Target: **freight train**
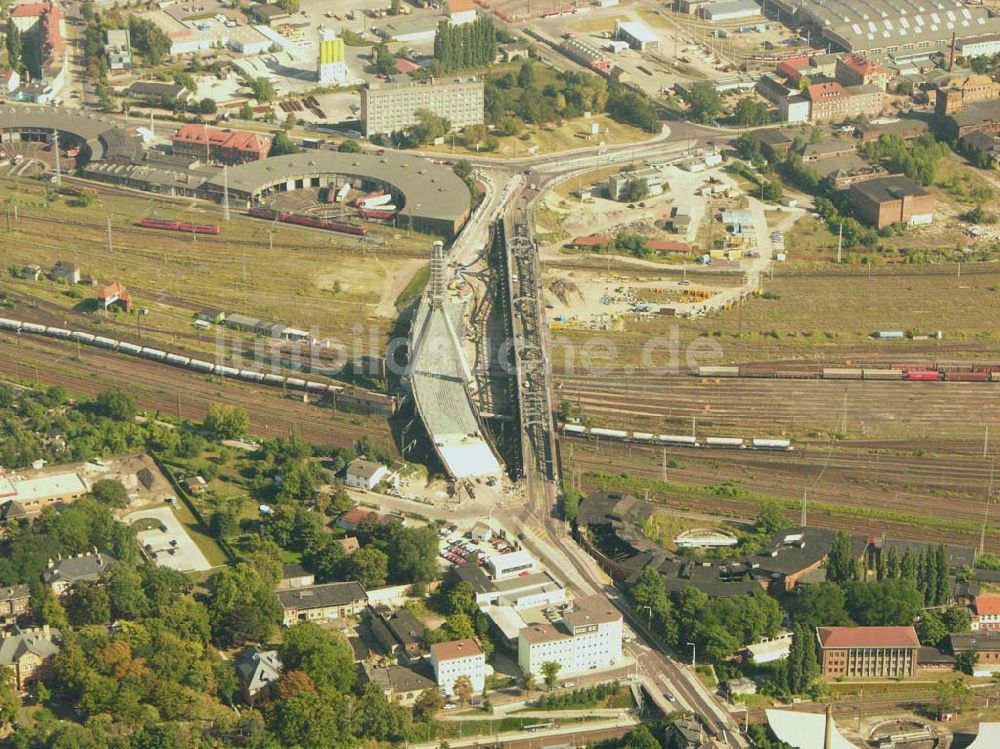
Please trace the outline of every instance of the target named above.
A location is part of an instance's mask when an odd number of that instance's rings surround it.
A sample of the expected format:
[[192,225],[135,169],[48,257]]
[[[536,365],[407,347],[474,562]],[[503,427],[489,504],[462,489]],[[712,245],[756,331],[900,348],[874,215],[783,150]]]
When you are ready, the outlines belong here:
[[257,207],[248,209],[248,215],[252,217],[310,227],[360,236],[367,234],[367,228],[347,223],[270,209]]
[[560,428],[564,435],[583,438],[602,439],[662,446],[700,448],[729,449],[745,449],[790,451],[794,449],[789,439],[759,438],[747,439],[739,437],[709,437],[699,440],[694,436],[659,434],[634,431],[618,430],[584,426],[579,424],[564,424]]
[[164,230],[177,231],[186,233],[218,235],[221,229],[215,225],[200,225],[161,219],[149,218],[143,218],[137,224],[143,227]]
[[795,370],[782,370],[771,367],[751,366],[700,366],[693,374],[699,377],[734,378],[809,379],[852,380],[978,382],[1000,382],[1000,365],[971,365],[963,368],[926,364],[919,365],[905,364],[893,364],[886,368],[823,368],[817,371]]
[[[213,374],[273,386],[290,388],[320,394],[329,393],[335,395],[345,392],[343,386],[222,365],[186,356],[80,331],[75,331],[34,323],[4,318],[0,318],[0,331],[41,335],[67,340],[74,340],[83,344],[155,361],[205,374]],[[351,388],[350,398],[395,411],[393,396],[373,392],[361,391]]]

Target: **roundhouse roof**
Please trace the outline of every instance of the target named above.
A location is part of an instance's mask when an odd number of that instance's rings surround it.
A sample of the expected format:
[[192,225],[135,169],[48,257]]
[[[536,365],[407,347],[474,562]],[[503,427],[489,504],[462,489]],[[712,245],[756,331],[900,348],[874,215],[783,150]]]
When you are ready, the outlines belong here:
[[73,135],[86,142],[90,148],[92,159],[97,160],[120,156],[136,161],[141,153],[141,145],[138,139],[111,119],[88,113],[79,112],[57,107],[30,105],[10,105],[0,107],[0,129],[7,130],[24,129],[59,130]]
[[[248,162],[228,169],[229,189],[254,195],[273,185],[289,180],[322,175],[338,175],[366,178],[390,185],[405,197],[405,203],[399,214],[405,217],[458,221],[465,217],[469,208],[469,194],[465,183],[448,168],[412,154],[388,152],[382,155],[347,153],[328,151],[309,151]],[[222,190],[224,176],[220,173],[209,182],[217,189]]]

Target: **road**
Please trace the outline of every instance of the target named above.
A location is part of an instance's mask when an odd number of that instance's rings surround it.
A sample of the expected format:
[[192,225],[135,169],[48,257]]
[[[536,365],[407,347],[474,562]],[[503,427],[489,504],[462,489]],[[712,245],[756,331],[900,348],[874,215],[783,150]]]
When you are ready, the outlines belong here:
[[[545,187],[577,169],[590,167],[589,159],[602,158],[603,153],[560,161],[549,176],[535,168],[532,182],[511,200],[505,224],[509,254],[516,257],[521,274],[520,284],[512,288],[510,306],[514,310],[515,336],[520,338],[517,347],[545,363],[544,372],[522,378],[517,391],[520,397],[524,482],[526,495],[519,509],[505,513],[501,519],[512,523],[525,534],[526,544],[542,558],[550,570],[557,571],[581,593],[603,592],[644,639],[628,644],[629,653],[639,663],[640,679],[656,704],[664,713],[682,706],[703,715],[710,729],[732,747],[747,747],[748,743],[731,717],[691,670],[680,666],[662,651],[655,638],[632,614],[623,598],[593,560],[571,538],[566,524],[556,517],[560,483],[554,445],[545,442],[552,439],[551,407],[547,408],[548,423],[540,432],[539,416],[527,409],[532,404],[551,403],[548,374],[548,339],[537,276],[525,278],[525,269],[537,266],[537,244],[534,240],[534,206]],[[677,145],[656,144],[651,153],[654,158],[666,152],[675,152]],[[524,312],[538,309],[537,320]],[[621,158],[624,152],[618,151],[611,158]],[[676,698],[676,702],[667,697],[668,692]],[[534,300],[524,299],[530,293]],[[545,392],[532,392],[543,387]]]

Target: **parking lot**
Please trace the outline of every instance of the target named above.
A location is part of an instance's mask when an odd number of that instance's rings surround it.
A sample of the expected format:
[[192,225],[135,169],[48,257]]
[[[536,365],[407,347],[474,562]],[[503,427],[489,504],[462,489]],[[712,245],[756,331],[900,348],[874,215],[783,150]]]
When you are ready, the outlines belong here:
[[439,547],[439,557],[454,566],[462,566],[468,564],[475,564],[482,565],[488,556],[494,556],[498,554],[505,554],[514,551],[514,546],[498,536],[494,536],[488,541],[474,539],[471,531],[461,534],[453,524],[440,528],[439,533],[440,538]]
[[140,531],[136,534],[139,542],[153,560],[159,565],[183,572],[210,570],[211,566],[206,557],[187,533],[170,507],[163,506],[131,513],[123,519],[131,525],[143,519],[148,519],[159,523],[158,527]]

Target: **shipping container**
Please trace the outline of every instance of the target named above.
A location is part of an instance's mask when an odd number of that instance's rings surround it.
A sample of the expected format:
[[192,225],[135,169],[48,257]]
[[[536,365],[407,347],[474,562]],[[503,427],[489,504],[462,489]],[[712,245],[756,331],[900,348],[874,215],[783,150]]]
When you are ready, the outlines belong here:
[[792,450],[790,439],[784,439],[754,438],[751,443],[752,447],[757,449],[776,450]]
[[698,376],[709,377],[739,377],[741,368],[733,366],[699,366],[697,372]]
[[689,446],[693,447],[698,445],[696,438],[692,436],[660,434],[658,440],[663,443],[684,446]]
[[901,331],[879,331],[874,334],[874,337],[881,339],[892,339],[896,340],[905,338],[905,333]]
[[823,379],[862,379],[863,373],[862,369],[848,368],[823,368],[822,373]]
[[710,437],[705,439],[704,444],[708,447],[733,448],[740,448],[744,446],[744,440],[741,438],[717,437]]
[[564,424],[563,429],[564,433],[572,435],[585,435],[587,431],[586,427],[576,424]]
[[637,441],[641,441],[648,442],[654,440],[654,435],[651,433],[637,432],[633,432],[632,438]]
[[598,428],[593,428],[589,431],[592,436],[612,438],[615,439],[625,439],[627,436],[627,432],[620,430],[614,430]]
[[902,380],[904,376],[903,372],[899,370],[889,369],[863,369],[863,378],[867,380]]

